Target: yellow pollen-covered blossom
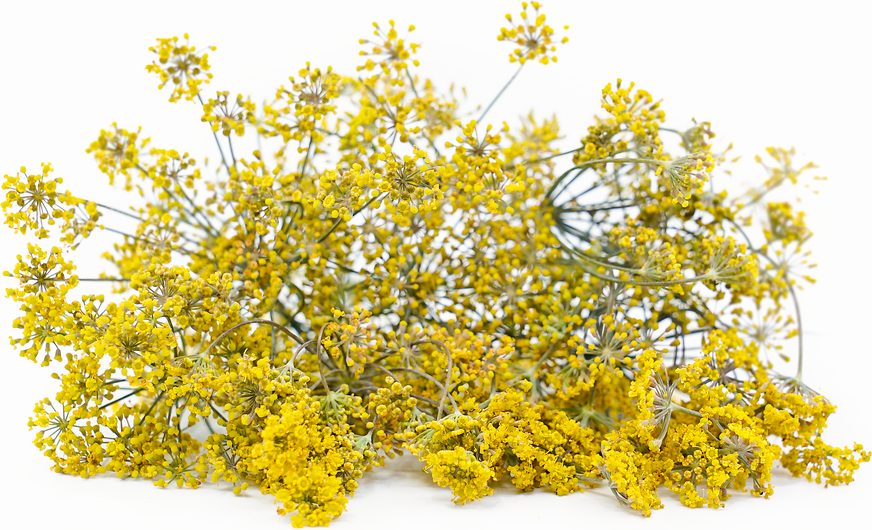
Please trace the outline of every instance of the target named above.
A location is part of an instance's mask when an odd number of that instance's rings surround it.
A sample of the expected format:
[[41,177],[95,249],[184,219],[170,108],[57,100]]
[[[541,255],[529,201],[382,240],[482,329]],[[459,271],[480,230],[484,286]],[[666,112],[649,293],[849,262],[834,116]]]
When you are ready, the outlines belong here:
[[[498,40],[512,42],[518,46],[509,57],[510,62],[518,62],[522,65],[529,60],[537,60],[541,63],[557,62],[556,49],[556,43],[564,44],[568,42],[568,37],[558,38],[554,35],[554,31],[549,25],[545,24],[546,17],[544,13],[539,14],[542,4],[538,2],[522,2],[522,11],[520,15],[521,20],[519,24],[515,24],[511,14],[507,14],[505,18],[512,26],[508,28],[501,28]],[[532,7],[532,13],[528,13],[528,7]],[[568,30],[570,26],[564,26],[564,30]]]
[[[597,115],[580,138],[564,139],[557,116],[542,118],[522,108],[520,123],[487,123],[485,115],[523,69],[519,68],[484,111],[465,106],[443,82],[410,73],[419,45],[401,37],[393,20],[362,41],[366,63],[348,76],[306,63],[262,104],[232,91],[201,92],[212,78],[207,51],[178,38],[158,39],[149,69],[171,90],[170,101],[197,100],[201,131],[215,151],[210,157],[185,145],[153,145],[141,129],[110,124],[86,148],[97,167],[131,201],[95,202],[92,179],[78,189],[44,163],[41,172],[5,175],[3,209],[7,229],[50,244],[29,244],[5,274],[6,295],[17,307],[8,342],[19,355],[52,370],[57,392],[37,402],[28,425],[54,471],[86,478],[102,474],[145,479],[160,487],[197,488],[209,482],[240,495],[248,489],[270,496],[295,527],[329,525],[348,508],[366,473],[409,452],[458,505],[480,500],[507,484],[521,491],[546,490],[562,496],[602,487],[620,504],[647,517],[662,507],[661,494],[674,494],[685,506],[721,508],[735,492],[771,496],[774,465],[826,486],[848,484],[871,455],[859,444],[837,447],[824,442],[826,423],[835,410],[803,365],[803,334],[797,280],[813,282],[806,244],[813,235],[796,203],[769,195],[784,186],[806,183],[814,165],[798,163],[794,149],[770,148],[754,186],[739,195],[719,186],[728,158],[709,141],[716,136],[707,120],[668,128],[662,100],[619,79],[588,98]],[[497,38],[514,43],[512,62],[554,62],[558,40],[537,3],[524,3],[520,19]],[[779,374],[768,356],[774,350],[796,370]]]
[[[188,44],[189,36],[185,33],[183,44],[177,36],[169,38],[157,38],[158,45],[148,48],[152,53],[157,54],[158,60],[145,67],[148,72],[157,74],[160,78],[161,84],[157,87],[161,89],[168,84],[174,86],[169,101],[175,102],[182,98],[191,101],[200,94],[201,85],[209,83],[213,76],[209,71],[211,67],[208,61],[208,54],[198,52],[197,48]],[[215,51],[216,47],[210,46],[209,51]]]

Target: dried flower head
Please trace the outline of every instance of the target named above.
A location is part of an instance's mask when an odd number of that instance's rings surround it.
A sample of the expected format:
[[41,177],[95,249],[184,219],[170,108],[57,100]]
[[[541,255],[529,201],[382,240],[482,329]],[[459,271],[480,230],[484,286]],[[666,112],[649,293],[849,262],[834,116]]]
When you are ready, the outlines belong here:
[[[295,527],[327,525],[343,514],[363,475],[408,450],[459,505],[491,495],[500,479],[522,491],[546,489],[560,496],[598,486],[610,489],[619,504],[648,516],[662,505],[658,491],[666,487],[686,506],[720,508],[735,490],[768,498],[776,460],[792,474],[833,485],[850,483],[859,465],[872,457],[860,444],[834,448],[821,439],[835,405],[811,389],[803,371],[803,329],[795,283],[808,272],[805,245],[812,234],[794,203],[770,200],[769,192],[807,178],[792,149],[770,149],[761,184],[736,197],[714,185],[724,155],[711,153],[711,124],[661,129],[667,114],[651,94],[618,80],[590,98],[603,111],[573,148],[560,152],[558,118],[492,126],[483,117],[521,72],[521,67],[475,120],[456,99],[408,70],[418,45],[399,37],[393,21],[364,43],[368,79],[354,78],[307,65],[262,106],[224,90],[204,102],[201,91],[211,78],[208,56],[184,40],[159,38],[149,70],[172,88],[170,101],[198,99],[219,164],[182,148],[154,148],[140,130],[110,125],[87,148],[110,185],[121,178],[131,206],[102,204],[66,190],[47,163],[40,174],[5,176],[3,209],[8,229],[52,242],[44,248],[31,242],[7,276],[7,295],[19,308],[9,341],[22,357],[53,368],[59,391],[36,404],[28,426],[36,431],[34,443],[59,472],[86,478],[104,473],[150,480],[159,487],[197,488],[210,480],[239,495],[251,485],[271,496]],[[553,62],[557,40],[535,1],[499,39],[515,43],[511,61]],[[101,250],[107,272],[74,261],[98,227],[114,240]],[[796,360],[796,374],[774,374],[766,352],[770,348]],[[88,293],[91,282],[109,282],[112,294]]]

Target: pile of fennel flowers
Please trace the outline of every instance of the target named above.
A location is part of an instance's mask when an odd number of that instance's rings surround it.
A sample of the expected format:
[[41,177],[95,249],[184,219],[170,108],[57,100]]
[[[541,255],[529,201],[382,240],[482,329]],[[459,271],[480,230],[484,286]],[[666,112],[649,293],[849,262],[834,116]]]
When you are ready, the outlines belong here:
[[[415,73],[417,48],[391,22],[360,41],[363,64],[349,77],[307,64],[262,105],[229,91],[207,92],[212,77],[207,51],[176,37],[158,40],[148,67],[174,102],[197,105],[218,149],[214,178],[183,148],[156,148],[141,130],[110,125],[86,148],[110,182],[133,194],[130,207],[104,205],[67,192],[49,164],[5,178],[3,210],[8,228],[55,245],[31,244],[8,276],[7,296],[21,306],[11,343],[21,356],[55,370],[59,393],[37,403],[30,423],[37,445],[58,472],[86,477],[107,473],[194,488],[209,480],[240,492],[253,485],[274,498],[296,527],[325,525],[343,513],[363,474],[407,450],[416,456],[437,484],[451,489],[457,504],[481,499],[502,479],[525,491],[543,487],[561,496],[591,487],[609,488],[619,503],[648,515],[662,506],[659,494],[668,489],[687,506],[720,508],[735,490],[767,497],[776,460],[794,475],[833,485],[849,483],[858,465],[871,457],[861,446],[831,447],[819,437],[834,406],[805,383],[802,371],[802,330],[795,283],[806,279],[809,228],[792,203],[770,200],[772,190],[806,181],[811,164],[797,165],[792,150],[770,148],[757,186],[735,197],[713,185],[727,155],[712,151],[710,123],[696,123],[687,130],[667,129],[660,101],[631,83],[609,83],[601,93],[601,113],[574,150],[557,152],[558,121],[527,118],[516,129],[486,123],[488,108],[462,113],[456,99]],[[509,59],[521,70],[555,62],[559,38],[534,1],[496,37],[513,45]],[[118,240],[104,252],[112,273],[80,277],[69,256],[107,220]],[[785,344],[798,354],[795,376],[776,374],[770,355],[787,356]],[[92,281],[112,282],[113,296],[87,294]],[[256,135],[259,150],[241,153],[238,137]],[[571,169],[557,172],[556,163],[572,159]]]

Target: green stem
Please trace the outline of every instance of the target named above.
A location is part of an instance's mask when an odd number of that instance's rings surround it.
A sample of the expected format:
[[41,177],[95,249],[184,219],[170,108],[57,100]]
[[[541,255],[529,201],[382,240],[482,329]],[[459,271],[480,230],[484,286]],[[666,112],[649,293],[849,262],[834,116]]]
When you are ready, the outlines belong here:
[[[798,363],[796,379],[801,380],[803,365],[803,334],[800,308],[795,290],[787,274],[785,272],[785,281],[792,299],[793,299],[797,322],[798,354]],[[776,262],[766,254],[758,249],[754,249],[750,238],[738,223],[732,219],[726,218],[738,231],[744,238],[748,244],[749,248],[756,254],[770,262],[773,266],[777,266]]]
[[[324,324],[319,331],[315,345],[316,349],[316,360],[318,367],[320,378],[320,384],[323,384],[327,393],[331,392],[330,388],[326,380],[326,377],[323,370],[323,365],[321,361],[321,350],[323,333],[326,328],[328,324]],[[312,387],[312,389],[317,388],[317,384]]]
[[139,388],[130,393],[126,395],[116,399],[99,407],[100,410],[104,409],[118,402],[133,396],[145,390],[144,388]]
[[[434,383],[438,388],[444,392],[445,386],[432,376],[416,369],[403,367],[394,367],[393,370],[400,371],[405,371],[422,377]],[[376,363],[365,363],[365,366],[372,366],[385,372],[396,380],[399,379],[386,368]],[[454,398],[449,392],[447,396],[453,407],[455,412],[459,412],[459,408]],[[433,400],[434,406],[439,404]]]
[[563,156],[577,152],[584,149],[584,147],[580,147],[572,150],[559,153],[545,157],[525,160],[520,163],[524,164],[532,162],[540,162],[544,161]]
[[[300,179],[301,181],[306,171],[311,150],[313,146],[314,138],[311,136],[302,165],[300,172]],[[288,202],[282,222],[282,232],[286,229],[290,223],[289,218],[292,206],[297,203],[292,202]],[[287,243],[288,238],[291,234],[289,229],[285,232],[285,236],[283,241],[283,245]],[[299,209],[303,209],[302,204]],[[295,212],[294,217],[297,216]]]
[[[179,338],[181,342],[182,346],[182,352],[187,353],[186,341],[182,332],[178,332]],[[172,330],[173,334],[177,334],[175,327],[174,327],[170,318],[168,315],[163,315],[169,325],[170,329]]]
[[587,161],[577,166],[572,167],[555,180],[549,188],[545,195],[546,198],[550,198],[553,192],[562,180],[573,171],[581,169],[586,169],[598,164],[612,163],[625,164],[629,163],[634,164],[643,163],[661,166],[666,162],[660,160],[643,158],[618,158],[611,157]]
[[437,415],[437,420],[442,419],[442,412],[450,387],[453,374],[453,362],[451,354],[449,350],[443,342],[437,340],[427,339],[413,342],[413,345],[428,343],[440,346],[445,351],[447,358],[447,371],[446,380],[439,403],[439,409]]
[[237,168],[237,163],[233,149],[232,144],[231,136],[229,135],[227,136],[228,142],[229,150],[234,168],[234,170],[238,171]]
[[[82,282],[121,282],[130,281],[130,278],[78,278],[77,281]],[[63,279],[47,279],[43,281],[64,282],[69,280]]]
[[[194,209],[193,211],[189,211],[178,199],[169,188],[161,188],[166,192],[168,196],[172,197],[180,207],[182,212],[191,217],[191,221],[195,221],[200,225],[197,227],[209,234],[211,225],[205,215],[202,217],[205,219],[208,226],[202,224],[203,222],[196,215],[198,208],[186,194],[181,186],[178,186],[179,189]],[[138,164],[135,167],[147,177],[151,174],[149,173],[145,168]],[[190,221],[185,223],[191,226],[196,227]]]
[[658,287],[675,285],[689,283],[694,283],[703,280],[710,279],[709,275],[702,275],[684,279],[661,281],[641,281],[625,280],[610,276],[603,275],[601,274],[582,267],[582,270],[590,275],[603,280],[616,282],[617,283],[628,285],[648,287]]
[[162,390],[155,399],[155,400],[140,420],[138,424],[140,427],[146,419],[151,413],[160,401],[164,395],[164,393]]
[[789,277],[785,273],[785,280],[792,298],[793,298],[795,311],[797,320],[798,355],[798,363],[797,372],[795,378],[800,381],[802,377],[803,361],[803,336],[801,314],[797,296],[793,286]]
[[[332,226],[317,242],[319,244],[326,240],[333,231],[345,220],[340,217]],[[382,196],[381,193],[379,196],[373,197],[366,202],[361,208],[357,210],[353,213],[352,218],[354,217],[369,206],[373,202]]]
[[[222,162],[229,176],[231,174],[230,170],[225,158],[223,151],[216,133],[213,130],[212,132],[221,157]],[[203,100],[198,92],[197,98],[201,105],[204,105]],[[211,125],[209,125],[210,129],[211,131]]]
[[270,325],[277,328],[282,331],[293,339],[299,344],[303,344],[304,341],[297,335],[293,331],[282,325],[267,319],[254,319],[239,323],[231,327],[219,335],[200,355],[203,357],[219,342],[231,332],[241,327],[252,324],[263,324]]
[[227,419],[221,414],[213,404],[209,400],[209,405],[211,410],[222,420],[226,423]]
[[[415,97],[421,99],[416,88],[414,80],[408,68],[405,70]],[[437,158],[441,158],[441,153],[431,138],[426,137],[429,144],[436,154]]]
[[219,232],[211,223],[207,215],[201,213],[202,208],[196,205],[193,201],[187,194],[184,189],[181,185],[177,186],[177,187],[181,194],[193,208],[192,214],[196,216],[197,213],[200,213],[200,216],[205,223],[203,227],[206,231],[211,233],[214,237],[217,237]]
[[99,207],[108,210],[115,212],[120,214],[137,220],[141,222],[142,220],[141,218],[128,212],[123,211],[94,201],[88,201],[85,199],[88,202],[92,202]]
[[511,84],[520,72],[523,67],[525,63],[521,63],[519,67],[509,80],[502,88],[486,108],[479,118],[476,123],[480,123],[488,113],[492,107],[505,91]]
[[698,412],[684,407],[675,403],[671,403],[670,408],[671,406],[672,410],[683,412],[692,416],[699,418],[703,418],[702,414]]
[[[274,360],[276,356],[276,328],[272,326],[271,331],[271,344],[270,361]],[[273,309],[270,309],[269,314],[270,320],[275,321]]]

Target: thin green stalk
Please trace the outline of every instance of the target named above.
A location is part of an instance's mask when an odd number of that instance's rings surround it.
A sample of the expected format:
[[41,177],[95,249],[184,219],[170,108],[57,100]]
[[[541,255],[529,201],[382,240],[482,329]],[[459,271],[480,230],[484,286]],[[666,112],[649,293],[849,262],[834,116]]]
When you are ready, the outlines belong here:
[[649,287],[658,287],[675,285],[689,283],[694,283],[703,280],[710,279],[708,275],[702,275],[684,279],[661,281],[641,281],[625,280],[614,277],[606,276],[582,267],[585,272],[597,278],[627,285]]
[[[302,165],[300,172],[300,180],[304,177],[314,140],[311,136]],[[287,228],[289,221],[290,211],[294,203],[289,201],[283,217],[281,230],[283,231]],[[283,243],[286,243],[291,230],[287,230]],[[302,211],[302,206],[300,206],[300,210]]]
[[803,336],[801,314],[797,296],[793,286],[787,274],[785,274],[785,281],[792,298],[793,298],[797,322],[798,354],[798,365],[795,379],[800,380],[802,379],[803,360]]
[[[328,324],[324,324],[319,331],[315,345],[316,349],[316,361],[318,365],[319,373],[321,379],[319,383],[325,387],[326,392],[331,392],[330,388],[326,380],[325,375],[323,371],[323,365],[321,361],[321,350],[323,333],[326,328]],[[316,384],[313,388],[317,387]]]
[[155,400],[144,415],[143,415],[138,424],[140,427],[144,423],[146,419],[151,413],[163,397],[165,392],[161,391],[155,399]]
[[[147,244],[152,243],[146,239],[136,236],[114,229],[106,227],[103,227],[104,230],[128,237],[135,240],[140,241]],[[178,248],[171,248],[170,250],[184,254],[189,255],[193,254],[188,250],[180,247]]]
[[[221,157],[222,162],[229,176],[231,174],[230,169],[226,161],[223,151],[216,133],[213,130],[212,132]],[[204,105],[202,98],[198,92],[197,98],[201,105]],[[211,125],[210,128],[211,131]]]
[[[198,218],[196,214],[198,209],[198,207],[187,195],[181,186],[178,186],[184,196],[194,209],[193,211],[189,211],[178,199],[169,188],[162,189],[171,197],[172,197],[181,208],[184,213],[190,216],[191,220],[198,222],[199,226],[195,226],[189,222],[187,224],[195,228],[199,228],[207,233],[211,233],[207,226],[202,224],[203,221]],[[150,173],[138,163],[135,167],[147,177]],[[203,217],[210,229],[211,225],[205,215]]]
[[[276,328],[271,326],[271,345],[270,360],[274,360],[276,357]],[[269,312],[270,320],[275,321],[274,314],[274,310],[271,308]]]
[[586,169],[595,165],[608,163],[633,164],[644,163],[654,165],[663,165],[664,161],[654,159],[640,158],[620,158],[611,157],[588,161],[573,167],[568,170],[555,180],[546,192],[545,197],[550,198],[557,185],[573,171],[581,169]]
[[447,358],[447,371],[446,380],[439,403],[439,409],[437,415],[437,420],[442,419],[442,412],[450,387],[453,374],[453,359],[450,351],[443,342],[431,339],[425,339],[414,342],[413,345],[428,343],[440,346],[445,351]]
[[[416,88],[414,80],[408,68],[405,69],[406,73],[410,83],[410,85],[416,98],[420,98],[420,97]],[[441,153],[433,141],[433,140],[427,137],[428,142],[436,154],[437,158],[441,158]]]
[[[130,281],[130,278],[78,278],[77,281],[80,282],[121,282]],[[69,281],[66,279],[46,279],[42,281],[47,281],[62,282]]]
[[182,352],[186,353],[187,351],[186,341],[182,332],[177,332],[171,321],[170,317],[167,315],[163,315],[173,333],[174,334],[178,334],[182,347]]
[[227,419],[222,415],[212,403],[210,399],[209,403],[210,409],[222,420],[226,423]]
[[85,200],[88,202],[94,202],[94,204],[100,208],[106,209],[137,220],[141,222],[142,220],[141,218],[128,212],[123,211],[94,201],[89,201]]
[[139,388],[130,393],[126,395],[116,399],[99,407],[100,410],[104,409],[116,403],[133,396],[145,390],[144,388]]
[[[193,215],[201,212],[202,208],[195,204],[191,198],[187,194],[182,186],[177,186],[182,195],[193,208]],[[212,225],[207,215],[201,213],[201,218],[206,224],[204,228],[209,227],[207,231],[211,230],[213,236],[217,237],[219,233],[217,229]]]
[[[432,376],[416,369],[404,367],[394,367],[393,370],[400,371],[405,371],[422,377],[434,383],[439,389],[444,390],[446,388],[444,384],[440,382]],[[400,380],[395,376],[386,368],[376,363],[365,363],[365,366],[372,366],[385,372],[396,380]],[[459,412],[459,407],[450,392],[447,395],[453,407],[455,412]],[[434,406],[439,404],[437,402],[433,401]]]
[[486,108],[480,116],[476,123],[481,123],[481,122],[496,102],[515,79],[522,69],[525,63],[521,63],[519,67],[516,71],[508,81],[497,94]]
[[[797,372],[795,378],[801,380],[803,365],[803,334],[800,308],[795,290],[786,273],[785,274],[785,281],[792,299],[793,299],[797,322],[798,354],[798,363]],[[775,266],[778,264],[766,254],[757,249],[754,249],[751,241],[749,237],[738,223],[732,219],[724,218],[733,225],[744,238],[748,244],[749,248],[756,254],[761,256]]]
[[[329,237],[333,232],[344,220],[340,217],[332,226],[316,243],[321,243]],[[352,218],[368,207],[371,203],[382,197],[384,195],[379,195],[368,200],[361,208],[357,210],[353,213]]]
[[672,410],[679,411],[698,418],[703,418],[702,414],[698,412],[684,407],[675,403],[671,403],[670,406]]
[[227,137],[229,149],[231,156],[231,158],[233,165],[235,171],[238,171],[237,167],[237,163],[233,149],[232,144],[231,136],[229,134]]
[[273,326],[282,331],[293,339],[299,344],[305,342],[300,337],[286,327],[273,321],[265,319],[253,319],[239,323],[229,328],[222,333],[214,340],[209,345],[199,356],[204,357],[213,347],[230,333],[235,330],[246,325],[257,324],[264,324]]

